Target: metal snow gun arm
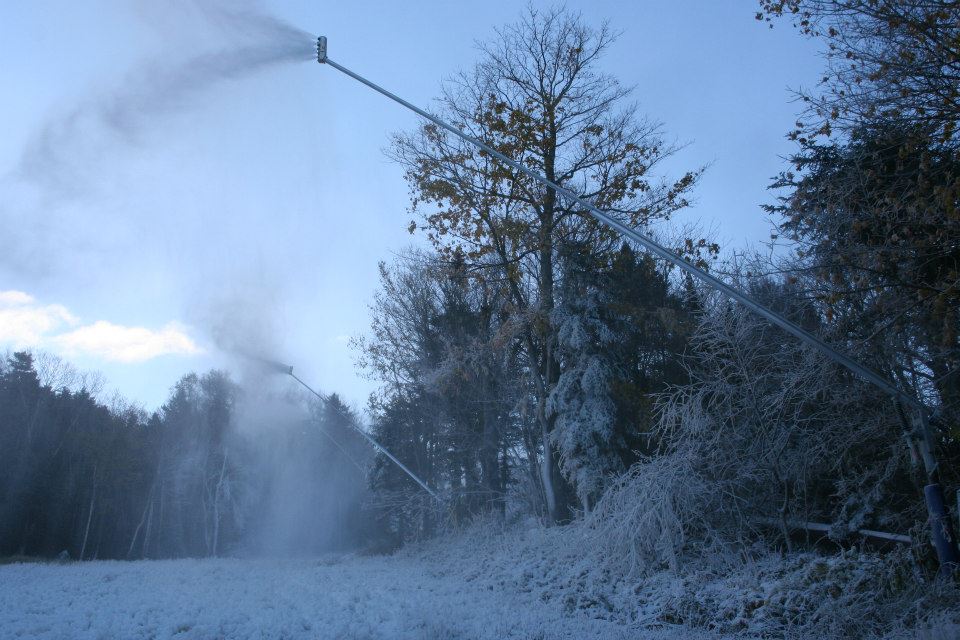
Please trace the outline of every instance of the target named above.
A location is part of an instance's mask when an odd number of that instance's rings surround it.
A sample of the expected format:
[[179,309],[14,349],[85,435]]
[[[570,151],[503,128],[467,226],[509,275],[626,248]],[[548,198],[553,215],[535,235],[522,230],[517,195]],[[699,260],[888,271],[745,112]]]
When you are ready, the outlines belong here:
[[865,380],[913,410],[914,419],[922,426],[908,434],[922,455],[928,482],[924,490],[930,519],[931,538],[942,567],[960,565],[960,552],[937,475],[937,463],[934,457],[935,444],[930,434],[929,423],[930,409],[924,403],[869,367],[838,351],[821,339],[755,300],[750,296],[684,259],[652,238],[633,228],[626,225],[606,211],[600,209],[574,192],[510,158],[478,139],[460,130],[354,72],[331,60],[327,54],[327,38],[321,35],[317,40],[317,62],[332,67],[412,111],[450,133],[486,152],[504,164],[532,179],[579,206],[597,221],[640,245],[652,254],[665,260],[729,298],[734,300],[823,354],[833,361]]
[[[352,421],[348,421],[349,426],[366,440],[373,448],[387,457],[432,497],[439,502],[443,503],[442,499],[431,487],[381,444]],[[257,363],[270,372],[290,376],[309,392],[323,402],[327,402],[328,398],[314,389],[293,372],[292,366],[253,354],[244,352],[241,355]]]

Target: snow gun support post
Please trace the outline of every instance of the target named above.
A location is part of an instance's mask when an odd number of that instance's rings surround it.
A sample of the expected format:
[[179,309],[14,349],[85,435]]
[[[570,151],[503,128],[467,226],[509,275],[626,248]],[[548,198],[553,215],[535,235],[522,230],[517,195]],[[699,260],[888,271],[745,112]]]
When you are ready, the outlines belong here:
[[[328,58],[326,37],[320,36],[317,43],[318,62],[335,69],[419,115],[444,130],[485,152],[505,165],[552,190],[561,198],[577,206],[600,223],[641,246],[653,255],[667,261],[726,297],[739,303],[752,312],[785,331],[900,402],[923,415],[922,420],[927,420],[930,410],[917,398],[869,367],[838,351],[821,339],[754,299],[748,294],[705,271],[659,243],[655,239],[628,225],[572,190],[550,180],[533,169],[510,158],[484,142],[466,133],[336,62]],[[950,521],[941,486],[936,481],[927,483],[926,496],[927,507],[930,517],[931,539],[936,549],[941,567],[945,572],[958,565],[958,548],[950,527]],[[928,473],[937,466],[933,456],[933,446],[928,446]]]
[[[375,449],[387,457],[415,482],[440,504],[444,504],[442,499],[433,489],[387,449],[354,422],[350,421],[349,426],[360,435]],[[323,402],[327,402],[330,398],[318,392],[293,372],[293,367],[276,361],[257,357],[258,361],[272,372],[290,376],[306,390]]]

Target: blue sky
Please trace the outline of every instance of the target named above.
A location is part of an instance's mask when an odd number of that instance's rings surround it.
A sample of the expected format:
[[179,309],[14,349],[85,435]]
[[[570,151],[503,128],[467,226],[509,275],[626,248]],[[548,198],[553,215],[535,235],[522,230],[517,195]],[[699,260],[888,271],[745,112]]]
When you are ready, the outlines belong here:
[[[214,337],[226,332],[249,348],[269,352],[295,366],[301,376],[361,407],[374,384],[359,377],[348,341],[368,327],[368,306],[377,285],[377,263],[419,240],[406,234],[408,195],[401,170],[382,155],[390,133],[415,127],[416,117],[333,70],[308,62],[274,67],[192,92],[188,100],[145,115],[123,135],[79,129],[81,140],[59,146],[65,164],[28,179],[17,172],[40,131],[101,96],[151,83],[149,69],[200,52],[236,46],[236,34],[225,38],[221,26],[201,18],[190,1],[46,0],[34,3],[7,3],[0,20],[0,72],[5,98],[0,104],[0,229],[5,246],[0,261],[0,331],[0,349],[29,346],[57,352],[83,368],[103,371],[111,387],[150,409],[159,406],[181,373],[235,364],[217,348]],[[758,206],[772,198],[765,188],[792,148],[785,138],[799,110],[788,89],[814,86],[821,66],[815,47],[784,23],[772,30],[754,20],[754,1],[650,0],[646,2],[566,2],[594,25],[607,18],[623,34],[600,65],[635,90],[642,112],[663,123],[667,137],[690,144],[670,163],[675,172],[712,162],[696,192],[696,205],[678,220],[701,223],[729,251],[767,240],[770,228]],[[490,38],[496,26],[515,20],[524,5],[518,2],[311,2],[279,0],[248,5],[309,32],[328,35],[330,57],[418,104],[428,106],[444,79],[478,59],[474,41]]]

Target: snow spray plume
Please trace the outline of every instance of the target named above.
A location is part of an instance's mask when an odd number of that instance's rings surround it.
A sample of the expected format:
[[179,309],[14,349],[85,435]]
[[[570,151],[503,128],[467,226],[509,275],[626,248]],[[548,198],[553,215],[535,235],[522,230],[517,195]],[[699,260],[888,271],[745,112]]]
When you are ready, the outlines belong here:
[[301,556],[356,548],[361,541],[362,504],[367,494],[366,474],[375,453],[355,430],[355,415],[342,408],[335,396],[325,396],[321,399],[306,395],[289,385],[278,384],[282,374],[292,372],[289,366],[246,352],[243,362],[256,368],[249,374],[263,376],[245,385],[235,407],[235,434],[248,453],[244,461],[252,505],[238,551],[244,554]]
[[258,365],[267,372],[285,375],[291,375],[293,371],[293,367],[282,363],[241,350],[237,350],[237,354]]
[[112,144],[133,144],[161,116],[184,110],[191,102],[217,83],[243,78],[265,68],[288,62],[312,60],[315,55],[313,36],[268,16],[256,13],[199,4],[199,8],[204,19],[228,41],[221,49],[178,58],[169,56],[139,65],[115,88],[85,100],[66,113],[47,122],[26,146],[14,176],[37,184],[62,195],[78,191],[77,167],[95,157]]
[[291,384],[291,367],[259,354],[284,353],[283,282],[266,267],[250,266],[246,274],[231,271],[229,280],[214,278],[219,290],[214,294],[202,286],[192,310],[195,322],[223,354],[232,358],[231,369],[238,374],[240,391],[234,409],[230,436],[237,449],[236,461],[242,465],[247,509],[237,553],[300,556],[355,548],[360,541],[361,504],[367,493],[365,472],[375,452],[353,429],[345,419],[328,407],[329,401],[312,398]]
[[230,360],[230,369],[238,374],[241,386],[247,388],[279,388],[287,385],[277,374],[289,374],[290,367],[270,359],[265,355],[288,352],[283,343],[287,324],[284,299],[284,279],[268,265],[253,260],[250,264],[226,264],[220,273],[209,273],[192,284],[193,290],[188,296],[185,312],[191,325],[200,330],[219,353]]

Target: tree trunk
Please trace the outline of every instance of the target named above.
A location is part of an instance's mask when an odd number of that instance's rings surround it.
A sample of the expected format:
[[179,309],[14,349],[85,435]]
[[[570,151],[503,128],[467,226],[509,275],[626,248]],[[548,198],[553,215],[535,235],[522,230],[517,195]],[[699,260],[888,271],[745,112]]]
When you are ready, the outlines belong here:
[[212,555],[217,557],[218,553],[220,530],[220,505],[227,461],[227,457],[224,453],[219,476],[214,496],[213,513]]
[[485,381],[481,388],[483,401],[482,406],[482,444],[479,459],[481,467],[482,481],[482,486],[486,494],[484,498],[484,510],[490,511],[503,504],[503,496],[500,490],[501,485],[498,452],[500,439],[499,418],[498,411],[490,409],[490,404],[487,400],[493,400],[493,394],[489,393],[489,388]]
[[[543,441],[543,455],[541,461],[541,474],[551,521],[555,524],[566,523],[571,519],[572,495],[569,484],[560,471],[559,456],[550,440],[555,420],[546,414],[546,401],[560,379],[560,364],[557,359],[553,347],[556,341],[556,331],[551,316],[555,306],[554,239],[553,235],[557,205],[557,195],[554,189],[547,187],[540,216],[538,303],[542,324],[539,332],[542,340],[539,363],[543,384],[538,406],[538,420],[541,426]],[[556,162],[557,144],[555,114],[551,105],[552,96],[543,96],[548,122],[548,134],[543,143],[544,175],[551,182],[556,182]]]
[[132,555],[136,540],[138,539],[140,532],[148,518],[148,513],[152,511],[152,507],[154,496],[154,492],[156,487],[156,483],[153,483],[147,498],[141,518],[134,532],[128,549],[127,558],[128,560]]
[[150,506],[145,527],[146,527],[143,542],[141,548],[141,557],[146,558],[150,552],[150,545],[152,541],[152,536],[153,526],[152,526],[154,511],[154,501],[151,500]]
[[93,476],[93,484],[88,512],[83,539],[79,556],[79,560],[83,560],[85,553],[88,540],[92,517],[95,506],[97,487],[96,475],[97,469],[95,465]]

